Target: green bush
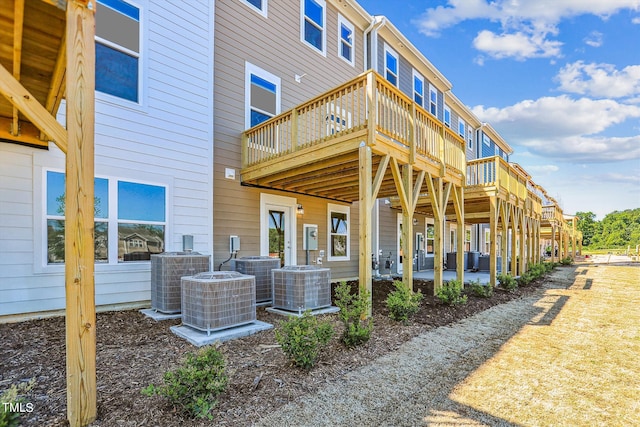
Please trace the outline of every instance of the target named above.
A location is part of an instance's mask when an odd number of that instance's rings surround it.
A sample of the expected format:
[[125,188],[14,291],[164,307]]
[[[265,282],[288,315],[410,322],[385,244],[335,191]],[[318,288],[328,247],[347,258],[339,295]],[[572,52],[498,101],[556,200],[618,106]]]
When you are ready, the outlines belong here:
[[373,323],[370,318],[366,319],[370,305],[370,292],[366,291],[361,291],[357,294],[351,294],[351,288],[347,283],[343,281],[335,289],[335,305],[340,308],[339,317],[345,327],[341,341],[348,347],[354,347],[363,344],[369,340],[373,329]]
[[518,287],[518,283],[516,279],[509,274],[506,274],[502,273],[497,276],[497,279],[501,288],[511,291],[515,290]]
[[524,273],[517,279],[518,286],[526,286],[530,284],[536,277],[535,276],[532,272],[528,271]]
[[572,265],[573,264],[573,260],[572,257],[568,256],[569,257],[566,257],[561,260],[560,259],[560,264],[564,266]]
[[478,280],[470,282],[469,286],[472,293],[476,296],[484,298],[488,298],[492,296],[494,290],[490,283],[488,283],[485,285],[481,284],[479,278]]
[[453,305],[466,304],[468,297],[462,293],[463,287],[461,280],[450,280],[437,290],[436,296],[443,304]]
[[0,427],[15,427],[20,425],[20,411],[11,411],[11,406],[24,405],[24,404],[29,405],[32,409],[32,404],[27,402],[23,395],[29,392],[35,386],[35,379],[31,379],[30,381],[25,383],[23,382],[17,385],[13,384],[9,387],[9,389],[0,394]]
[[401,321],[406,325],[408,322],[409,318],[413,316],[418,312],[423,296],[420,291],[414,292],[401,281],[395,281],[394,284],[396,290],[389,293],[386,302],[388,308],[390,312],[390,318],[397,321]]
[[151,385],[141,391],[148,396],[159,395],[168,399],[172,406],[183,414],[193,418],[205,418],[209,420],[213,419],[211,412],[217,403],[217,398],[226,388],[228,380],[225,370],[225,362],[222,354],[214,347],[206,347],[195,353],[188,353],[182,365],[174,371],[166,372],[163,377],[164,384],[159,386]]
[[277,341],[281,346],[284,352],[296,366],[306,369],[311,369],[314,365],[322,347],[326,346],[334,334],[333,326],[327,321],[321,322],[308,310],[300,317],[291,316],[288,320],[281,322],[279,329],[275,331],[275,336]]

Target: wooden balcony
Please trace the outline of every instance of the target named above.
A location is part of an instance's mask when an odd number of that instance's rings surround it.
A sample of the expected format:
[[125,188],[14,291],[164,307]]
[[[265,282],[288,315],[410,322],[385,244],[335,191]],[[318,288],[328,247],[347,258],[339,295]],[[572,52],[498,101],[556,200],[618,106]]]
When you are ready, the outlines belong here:
[[464,141],[425,110],[375,72],[368,71],[354,79],[244,132],[242,144],[242,184],[258,186],[350,202],[358,200],[359,172],[359,147],[364,143],[372,150],[372,172],[376,175],[382,163],[378,197],[388,197],[398,194],[393,175],[393,168],[386,168],[390,158],[399,165],[411,165],[414,178],[423,171],[458,186],[463,186],[466,163]]

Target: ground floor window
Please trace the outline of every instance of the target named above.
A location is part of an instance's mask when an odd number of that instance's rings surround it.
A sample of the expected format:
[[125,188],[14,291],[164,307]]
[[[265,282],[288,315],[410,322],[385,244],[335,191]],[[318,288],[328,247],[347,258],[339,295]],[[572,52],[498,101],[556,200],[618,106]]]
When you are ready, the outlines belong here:
[[350,256],[350,250],[349,246],[350,242],[349,235],[350,231],[349,220],[349,207],[340,205],[329,204],[328,207],[328,244],[329,250],[328,257],[328,261],[349,260]]
[[[166,214],[166,187],[159,185],[126,181],[113,178],[94,178],[94,254],[96,263],[112,263],[150,260],[150,254],[163,252],[165,248]],[[65,176],[63,172],[47,171],[45,180],[46,196],[46,216],[47,264],[62,264],[65,260]]]

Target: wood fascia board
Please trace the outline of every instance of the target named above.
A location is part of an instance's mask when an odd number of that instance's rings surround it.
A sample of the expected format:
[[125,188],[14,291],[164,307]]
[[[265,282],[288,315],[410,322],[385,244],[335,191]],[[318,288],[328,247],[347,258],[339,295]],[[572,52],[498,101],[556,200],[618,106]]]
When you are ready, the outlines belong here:
[[50,137],[63,152],[67,154],[67,131],[37,100],[34,96],[29,93],[22,85],[4,66],[0,64],[0,93],[3,95],[27,117],[33,124]]
[[40,130],[31,123],[27,121],[19,121],[19,127],[20,131],[18,135],[13,135],[10,131],[13,124],[13,120],[9,118],[4,118],[0,117],[0,141],[7,141],[43,148],[48,148],[49,141],[40,140]]

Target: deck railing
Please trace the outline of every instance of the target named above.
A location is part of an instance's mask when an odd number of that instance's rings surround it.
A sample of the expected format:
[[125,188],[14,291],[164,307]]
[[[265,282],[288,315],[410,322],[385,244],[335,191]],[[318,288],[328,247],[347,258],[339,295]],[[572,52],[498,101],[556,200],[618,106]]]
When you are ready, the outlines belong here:
[[507,162],[498,156],[484,158],[471,160],[467,162],[467,187],[496,187],[497,190],[505,192],[515,199],[526,200],[529,194],[527,187],[528,177],[519,170],[513,167]]
[[[378,134],[383,136],[396,146],[436,163],[443,163],[449,169],[462,175],[465,170],[466,161],[463,139],[449,130],[433,116],[375,72],[369,71],[354,79],[244,132],[242,148],[242,168],[247,167],[292,153],[297,150],[326,143],[373,127]],[[374,105],[369,105],[368,96],[370,92]]]

